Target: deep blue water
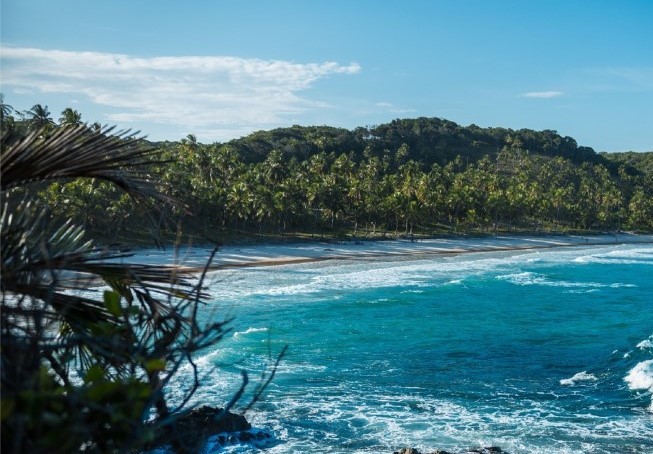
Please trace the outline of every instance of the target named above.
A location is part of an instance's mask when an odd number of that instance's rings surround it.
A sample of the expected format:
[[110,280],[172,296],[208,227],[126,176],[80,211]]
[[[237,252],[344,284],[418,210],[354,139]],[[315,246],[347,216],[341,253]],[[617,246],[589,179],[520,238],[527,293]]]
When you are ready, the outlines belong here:
[[198,359],[204,385],[193,399],[195,404],[223,405],[239,383],[239,369],[247,369],[253,382],[286,343],[290,348],[263,400],[247,414],[253,425],[272,434],[273,440],[263,445],[233,445],[221,449],[232,452],[371,452],[388,453],[405,446],[453,450],[494,444],[512,453],[590,452],[595,453],[653,453],[653,413],[650,405],[653,380],[653,248],[649,245],[625,245],[441,256],[329,261],[306,264],[218,271],[208,277],[213,300],[203,315],[207,320],[235,316],[228,338]]

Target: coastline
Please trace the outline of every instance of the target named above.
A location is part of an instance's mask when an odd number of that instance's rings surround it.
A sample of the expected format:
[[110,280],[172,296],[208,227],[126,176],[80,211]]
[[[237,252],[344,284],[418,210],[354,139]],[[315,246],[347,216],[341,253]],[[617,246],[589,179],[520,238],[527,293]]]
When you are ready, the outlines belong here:
[[[612,234],[582,235],[557,235],[553,234],[535,235],[500,235],[491,237],[447,238],[375,240],[364,240],[333,242],[303,242],[280,244],[260,244],[243,246],[231,245],[220,247],[209,268],[213,270],[266,266],[277,266],[329,260],[337,260],[436,255],[455,255],[469,253],[548,249],[554,248],[630,244],[653,244],[653,234],[616,233]],[[134,255],[124,260],[128,262],[177,266],[186,271],[197,272],[203,270],[213,249],[205,246],[185,246],[180,248],[134,250]]]
[[[602,255],[612,250],[620,251],[618,245],[627,244],[635,245],[634,249],[638,251],[645,250],[647,255],[653,243],[653,235],[618,235],[615,239],[614,235],[602,235],[590,237],[582,236],[573,236],[566,235],[562,236],[558,235],[552,236],[547,235],[543,236],[504,236],[489,238],[461,238],[453,239],[449,238],[445,239],[434,239],[412,242],[404,240],[365,242],[343,242],[335,244],[333,243],[321,243],[317,242],[309,244],[304,243],[298,244],[291,244],[281,245],[277,244],[269,245],[260,245],[248,247],[238,246],[229,246],[222,248],[220,253],[216,259],[216,263],[213,269],[237,269],[246,266],[262,266],[285,265],[291,263],[298,263],[298,261],[311,261],[334,260],[342,259],[347,260],[354,260],[351,262],[342,262],[345,266],[354,264],[353,268],[364,268],[359,277],[354,277],[354,279],[359,279],[366,280],[374,271],[370,274],[368,264],[372,268],[376,267],[375,260],[371,259],[369,264],[364,261],[368,257],[405,257],[409,259],[411,255],[415,255],[422,256],[427,259],[432,256],[436,262],[446,262],[446,257],[461,254],[472,254],[480,252],[484,252],[499,251],[499,254],[490,254],[489,258],[496,259],[507,258],[510,260],[514,255],[508,251],[524,251],[533,250],[552,251],[555,255],[560,254],[564,255],[568,254],[572,255],[581,254],[579,255],[592,254],[592,246],[604,246],[597,249]],[[454,424],[450,421],[458,421],[457,411],[465,409],[465,413],[469,412],[469,415],[472,415],[472,419],[466,419],[464,423],[456,422],[459,431],[466,430],[468,424],[476,424],[479,418],[483,418],[485,414],[484,411],[488,407],[479,406],[478,408],[474,407],[468,407],[463,405],[457,406],[452,406],[450,412],[443,411],[443,413],[432,415],[430,411],[417,411],[413,414],[414,408],[420,408],[429,409],[436,408],[435,405],[442,405],[442,400],[435,398],[429,400],[427,396],[423,401],[415,401],[411,400],[411,402],[420,402],[420,404],[415,403],[405,406],[409,408],[406,413],[391,413],[379,422],[375,421],[378,424],[384,423],[388,424],[388,421],[393,421],[395,417],[397,420],[405,420],[397,416],[398,414],[403,416],[409,412],[411,416],[414,416],[414,420],[409,417],[404,419],[408,421],[403,429],[403,435],[394,439],[390,445],[403,446],[412,446],[419,446],[419,451],[415,448],[406,448],[397,452],[407,454],[431,453],[434,454],[437,452],[443,454],[447,451],[449,454],[464,453],[488,454],[496,452],[515,452],[515,446],[512,439],[507,439],[500,436],[494,436],[494,433],[506,434],[502,432],[493,432],[493,436],[486,436],[481,440],[472,438],[462,441],[456,440],[456,449],[450,449],[454,442],[446,441],[438,441],[437,443],[429,441],[426,442],[417,434],[414,439],[407,435],[414,423],[419,427],[425,427],[430,428],[444,421],[445,424]],[[252,311],[255,315],[248,319],[246,315],[239,315],[244,318],[243,325],[243,330],[237,329],[238,336],[234,335],[234,343],[243,348],[251,348],[246,346],[251,345],[254,351],[259,351],[259,341],[264,341],[269,334],[271,328],[260,328],[264,326],[273,326],[272,320],[278,320],[272,316],[272,312],[267,309],[263,312],[267,313],[262,318],[259,308],[264,306],[266,301],[274,300],[277,296],[272,292],[269,300],[259,300],[257,296],[246,296],[242,298],[252,303]],[[259,414],[256,417],[259,422],[264,421],[263,426],[269,428],[270,432],[265,432],[271,434],[270,444],[278,443],[283,447],[285,442],[290,446],[295,446],[295,439],[299,439],[306,433],[298,432],[291,432],[292,436],[289,435],[288,438],[283,438],[275,439],[274,436],[278,427],[286,427],[294,425],[290,421],[295,421],[291,418],[296,417],[303,418],[304,413],[287,416],[279,409],[284,409],[283,405],[279,407],[273,406],[272,408],[277,410],[272,410],[268,413]],[[555,393],[564,393],[568,391],[570,393],[581,392],[585,386],[593,386],[594,381],[587,381],[570,385],[565,385],[560,383],[559,379],[565,377],[569,377],[581,370],[589,370],[599,376],[599,372],[588,368],[583,362],[573,362],[571,367],[572,371],[567,374],[567,370],[559,371],[552,375],[553,379],[550,382]],[[414,331],[414,327],[412,324],[416,319],[410,317],[401,322],[396,322],[399,330],[392,329],[390,337],[394,334],[400,335],[403,333],[408,333],[408,338],[419,338],[421,334],[439,331],[433,328],[441,325],[439,320],[427,330],[423,331]],[[275,285],[288,285],[288,283],[282,280],[275,280],[275,274],[280,273],[282,274],[290,271],[290,275],[294,278],[296,269],[284,269],[283,266],[277,269],[271,268],[266,269],[262,268],[255,270],[254,275],[267,275],[269,272],[272,277],[265,277],[267,283],[272,283]],[[310,423],[315,423],[323,418],[322,414],[328,414],[335,408],[330,406],[322,407],[317,405],[323,404],[329,401],[325,399],[306,400],[308,401],[301,404],[306,406],[300,408],[319,408],[320,412],[312,419],[307,419]],[[354,312],[347,311],[342,313],[337,313],[348,321],[357,317],[351,317],[351,313],[367,313],[370,320],[375,320],[375,314],[377,309],[385,305],[387,303],[379,303],[379,305],[371,306],[366,305],[364,311],[359,308],[363,306],[352,305]],[[311,368],[305,371],[306,376],[315,378],[318,384],[322,380],[324,376],[331,373],[328,369],[319,369],[320,365],[329,364],[332,360],[335,364],[336,361],[329,352],[329,358],[324,358],[324,362],[317,361],[315,367],[318,367],[317,371]],[[305,312],[294,310],[297,320],[305,319],[305,313],[315,314],[316,326],[326,320],[320,316],[318,312],[313,311],[320,311],[320,305],[311,305],[310,303],[306,305],[310,312]],[[192,260],[201,260],[210,249],[197,247],[182,249],[187,255],[186,257],[187,261]],[[475,354],[475,347],[470,346],[461,348],[452,346],[451,350],[456,355],[462,352],[469,357],[471,362],[475,362],[478,358]],[[331,314],[335,313],[330,308],[343,308],[342,301],[327,297],[319,299],[327,301],[331,301],[322,314]],[[311,334],[306,333],[320,333],[320,330],[313,329],[300,333],[295,340],[296,345],[303,346],[309,345],[296,340],[306,337],[311,339]],[[508,331],[504,329],[497,329],[494,321],[486,321],[482,317],[482,326],[489,326],[488,332],[496,331],[500,333],[507,333]],[[344,329],[348,333],[341,339],[347,339],[353,343],[346,345],[355,345],[358,349],[359,341],[358,334],[351,335],[351,332],[358,332]],[[401,393],[392,394],[392,399],[401,402],[403,398],[415,399],[412,391]],[[300,394],[299,401],[304,393],[294,391],[286,394],[278,394],[284,397],[277,397],[284,403],[286,398],[291,402],[297,402],[292,400],[295,395]],[[460,447],[471,446],[488,446],[495,443],[507,451],[504,451],[499,448],[480,448],[464,450]],[[249,274],[248,270],[243,270],[224,273],[229,277],[238,279],[241,273]],[[340,271],[334,271],[340,273],[338,278],[340,282],[347,282],[352,279],[348,273],[343,273]],[[410,302],[411,306],[414,304],[417,308],[414,314],[424,314],[423,308],[431,307],[428,304],[421,306],[417,303]],[[468,256],[470,261],[474,261],[478,260],[483,261],[484,257],[473,255],[469,256],[459,255],[463,263]],[[334,268],[339,268],[340,262],[334,262],[328,264],[324,270],[318,270],[318,273],[323,272],[329,272],[332,264]],[[582,314],[589,305],[581,304],[576,305],[568,305],[578,307],[577,312],[571,312],[577,314]],[[411,344],[411,348],[407,348],[405,352],[419,351],[413,346],[424,346],[423,342],[418,340],[415,344]],[[484,332],[479,332],[478,324],[471,330],[479,334],[478,338],[483,339],[487,338]],[[462,361],[463,356],[451,356],[451,364],[457,364]],[[443,286],[447,292],[457,288],[462,289],[463,287],[455,284]],[[339,349],[336,349],[330,344],[328,352],[339,351],[347,351],[340,347],[345,344],[337,343]],[[376,399],[376,401],[372,400],[367,408],[374,408],[373,405],[378,405],[378,402],[387,403],[386,401]],[[320,339],[320,342],[313,341],[313,348],[317,351],[323,347]],[[345,413],[346,421],[358,416],[355,412]],[[526,352],[531,355],[532,349],[531,344],[524,343]],[[448,451],[438,450],[434,450],[433,448],[425,449],[429,446],[442,446]],[[307,379],[306,386],[303,390],[310,389],[314,381]],[[278,309],[280,314],[287,311],[288,306],[282,306]],[[406,370],[407,373],[412,374],[412,369],[402,369],[399,365],[395,370]],[[433,345],[438,344],[434,339],[441,339],[437,336],[428,342]],[[636,291],[629,287],[623,284],[619,284],[619,286],[624,286],[626,291]],[[348,286],[340,287],[340,293],[346,293]],[[538,417],[530,415],[532,419],[528,419],[529,422],[538,421]],[[580,301],[581,297],[575,294],[570,299]],[[616,283],[628,283],[629,281],[614,280],[609,282]],[[566,274],[563,279],[572,281],[575,285],[576,279],[570,279]],[[348,371],[351,366],[345,365],[341,367],[343,371]],[[334,282],[327,278],[325,287],[334,283]],[[412,271],[413,274],[427,274],[421,270],[417,271]],[[408,293],[400,298],[403,299],[413,298]],[[519,370],[523,364],[519,359],[516,363]],[[546,293],[549,293],[554,288],[546,286]],[[454,312],[445,309],[437,316],[442,317],[441,313]],[[403,279],[399,278],[398,280],[401,284],[405,283],[408,279]],[[226,439],[234,440],[239,443],[238,438],[230,438],[228,435]],[[374,365],[379,364],[371,360],[367,365]],[[390,447],[384,450],[389,453],[394,451]],[[438,374],[441,374],[447,363],[444,363],[442,371],[438,369]],[[337,293],[324,293],[324,295],[334,296]],[[378,296],[383,297],[388,297],[382,291]],[[425,366],[427,370],[432,362],[428,361]],[[628,368],[624,368],[621,374],[622,378]],[[450,342],[454,345],[459,346],[461,342]],[[297,364],[300,368],[306,363],[301,360],[301,364]],[[429,417],[437,421],[436,423],[431,423]],[[291,298],[301,300],[301,297],[292,296]],[[310,282],[310,276],[302,276]],[[568,282],[561,282],[561,284],[568,285],[572,285]],[[402,312],[403,304],[396,313]],[[501,282],[495,279],[491,279],[493,283]],[[517,260],[523,264],[528,260]],[[401,269],[405,263],[398,263]],[[640,361],[640,358],[631,360],[635,362]],[[551,435],[549,432],[543,431],[547,436]],[[210,402],[210,399],[204,399],[203,402]],[[344,399],[342,402],[350,402],[351,400]],[[540,286],[525,287],[533,289]],[[575,287],[570,289],[576,291],[579,287]],[[610,291],[620,292],[623,290],[608,290]],[[373,283],[382,281],[376,280],[371,280]],[[581,289],[588,288],[593,289],[593,287],[581,287]],[[372,326],[381,326],[375,322]],[[348,377],[352,378],[356,378],[355,374]],[[605,287],[612,289],[608,283]],[[515,255],[523,254],[520,252],[516,252]],[[502,269],[502,274],[508,272]],[[467,317],[463,314],[461,320]],[[466,335],[463,330],[463,335],[462,340]],[[290,340],[287,341],[284,336],[284,342],[290,342]],[[256,425],[256,419],[251,421]],[[526,424],[517,426],[523,428]],[[293,279],[292,285],[297,284]],[[168,256],[171,252],[169,249],[167,252]],[[421,264],[418,264],[417,268],[421,268]],[[264,325],[260,324],[262,321],[267,324]],[[371,370],[366,367],[364,370],[368,371]],[[496,404],[496,400],[489,403]],[[557,440],[555,437],[551,436],[554,441]],[[452,273],[458,272],[455,268]],[[347,324],[346,329],[352,326]],[[579,427],[592,427],[580,425]],[[530,257],[527,252],[525,257]],[[512,320],[509,316],[505,319]],[[389,370],[393,365],[388,365]],[[228,258],[231,262],[225,262]],[[406,320],[412,320],[408,324]],[[542,332],[548,332],[548,328]],[[392,325],[395,323],[394,319],[391,324]],[[375,358],[374,354],[369,356]],[[472,376],[477,372],[469,374]],[[576,317],[569,317],[570,320]],[[447,343],[440,343],[447,346]],[[418,426],[423,423],[425,426]],[[407,263],[412,265],[412,261]],[[472,341],[471,345],[476,345]],[[520,355],[515,355],[516,359]],[[423,404],[423,408],[418,406]],[[592,420],[590,422],[586,424],[592,424]],[[425,262],[426,265],[431,262]],[[428,273],[432,275],[437,273]],[[510,320],[508,324],[513,323]],[[460,331],[456,329],[451,331]],[[281,417],[277,412],[283,415]],[[451,443],[449,446],[445,443]],[[600,285],[598,284],[589,284],[592,285]],[[506,415],[503,413],[502,418]],[[245,305],[249,307],[249,303]],[[245,332],[244,328],[248,328]],[[331,335],[331,331],[327,331]],[[650,334],[647,330],[646,334]],[[371,338],[368,342],[372,342]],[[617,356],[621,356],[622,352]],[[493,365],[490,369],[494,369]],[[482,383],[481,379],[478,383]],[[358,391],[358,387],[354,387]],[[412,266],[407,267],[412,269]],[[323,291],[323,288],[318,291]],[[565,292],[565,289],[560,290]],[[532,435],[529,432],[528,436]],[[285,260],[278,260],[281,258]],[[454,371],[453,374],[458,373]],[[351,383],[358,383],[353,381]],[[603,416],[596,416],[598,418]],[[381,448],[379,452],[383,451]],[[498,337],[504,334],[500,334]],[[500,343],[497,345],[503,345]],[[498,365],[496,368],[500,368]],[[345,372],[348,374],[351,372]]]

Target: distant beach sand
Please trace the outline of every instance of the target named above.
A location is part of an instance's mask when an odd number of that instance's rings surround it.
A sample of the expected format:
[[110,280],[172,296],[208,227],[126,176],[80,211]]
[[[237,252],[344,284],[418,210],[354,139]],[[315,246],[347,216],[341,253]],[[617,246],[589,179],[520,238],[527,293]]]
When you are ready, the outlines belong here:
[[[210,269],[214,270],[228,268],[283,265],[327,260],[346,259],[378,258],[382,257],[470,253],[500,251],[543,249],[548,248],[599,245],[624,244],[653,244],[653,235],[643,235],[624,233],[586,236],[572,235],[513,236],[509,235],[479,238],[444,238],[422,239],[413,241],[404,239],[398,240],[349,241],[334,243],[321,242],[259,245],[249,246],[227,246],[221,247],[211,263]],[[203,269],[212,249],[204,247],[180,247],[176,252],[170,248],[164,250],[150,249],[136,251],[134,255],[124,260],[127,262],[181,266],[192,271]]]

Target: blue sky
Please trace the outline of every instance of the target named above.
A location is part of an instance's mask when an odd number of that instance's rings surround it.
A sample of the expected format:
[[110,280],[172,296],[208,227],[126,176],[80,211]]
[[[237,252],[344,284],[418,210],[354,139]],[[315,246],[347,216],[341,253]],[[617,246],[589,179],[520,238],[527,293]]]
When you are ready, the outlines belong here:
[[175,1],[1,0],[1,78],[5,102],[23,111],[37,102],[48,106],[56,120],[66,106],[79,110],[85,120],[140,130],[152,140],[178,140],[192,132],[201,142],[224,141],[258,130],[293,125],[329,125],[351,128],[388,122],[395,118],[440,117],[465,125],[552,129],[598,151],[653,151],[653,0],[589,1],[432,0],[428,1],[339,0],[255,1]]

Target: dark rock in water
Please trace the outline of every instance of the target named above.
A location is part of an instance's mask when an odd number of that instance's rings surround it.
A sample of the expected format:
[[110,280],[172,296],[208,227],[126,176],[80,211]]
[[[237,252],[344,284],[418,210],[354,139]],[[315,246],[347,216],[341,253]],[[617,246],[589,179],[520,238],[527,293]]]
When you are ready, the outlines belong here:
[[174,424],[178,427],[183,427],[192,430],[193,427],[198,428],[203,427],[204,430],[215,433],[222,432],[232,432],[250,430],[251,426],[244,416],[235,414],[230,412],[226,412],[222,409],[206,406],[202,406],[180,416],[174,420]]
[[233,443],[244,442],[252,442],[269,440],[272,437],[267,433],[259,431],[241,431],[239,432],[223,433],[210,437],[210,440],[216,442],[220,445],[225,445]]
[[[458,454],[509,454],[498,447],[485,447],[483,448],[477,448],[463,451]],[[393,453],[394,454],[423,454],[415,448],[402,448],[402,449]],[[429,453],[430,454],[457,454],[455,453],[443,450],[436,450]]]
[[494,447],[489,447],[473,449],[466,452],[465,454],[508,454],[500,448],[496,447],[492,446]]
[[206,406],[202,406],[187,412],[171,416],[168,421],[156,423],[155,440],[147,448],[153,448],[166,445],[172,446],[176,452],[189,453],[195,453],[200,451],[202,446],[210,436],[215,436],[215,441],[221,444],[226,444],[241,441],[245,442],[263,440],[271,437],[268,433],[260,432],[247,432],[252,428],[244,416],[224,411],[223,409]]

